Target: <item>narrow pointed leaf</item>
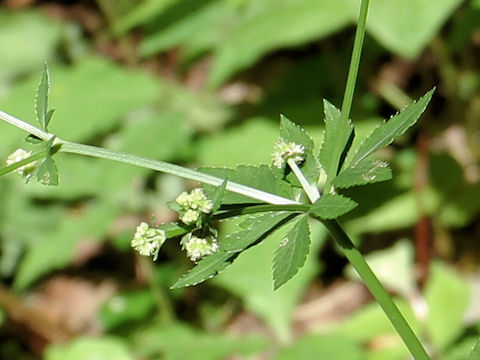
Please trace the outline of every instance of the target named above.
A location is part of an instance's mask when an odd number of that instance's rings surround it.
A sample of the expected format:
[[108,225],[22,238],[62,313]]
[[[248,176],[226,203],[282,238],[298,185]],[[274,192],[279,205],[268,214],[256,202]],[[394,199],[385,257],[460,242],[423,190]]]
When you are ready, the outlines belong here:
[[187,273],[180,278],[171,288],[178,288],[196,285],[219,274],[231,264],[238,254],[233,254],[219,251],[202,259]]
[[38,86],[36,96],[35,103],[36,117],[42,129],[46,131],[47,129],[49,118],[51,117],[51,113],[49,116],[48,105],[48,99],[50,84],[50,77],[48,67],[45,62],[44,69],[40,82]]
[[343,171],[332,181],[335,188],[346,188],[389,180],[392,178],[392,173],[388,163],[379,160],[365,159],[355,166],[350,167]]
[[251,227],[246,230],[242,230],[229,235],[221,242],[220,249],[229,253],[242,251],[256,243],[260,242],[278,228],[283,225],[297,215],[287,212],[274,212],[258,215],[252,223],[251,221]]
[[212,191],[210,199],[211,200],[213,205],[212,208],[211,213],[213,213],[217,211],[220,207],[222,203],[223,197],[226,190],[227,180],[226,180],[218,187],[217,187]]
[[387,146],[392,143],[395,138],[405,133],[406,130],[415,124],[428,105],[435,89],[432,89],[417,101],[408,106],[390,119],[389,121],[385,122],[373,131],[371,135],[362,143],[353,157],[349,165],[354,166],[358,165],[363,160],[376,151]]
[[324,100],[325,126],[325,134],[319,158],[321,165],[327,176],[326,184],[325,186],[327,193],[333,180],[337,175],[342,166],[345,155],[349,148],[353,139],[354,134],[353,130],[353,126],[350,120],[342,121],[341,112],[340,110],[326,100]]
[[334,219],[350,211],[355,208],[358,204],[354,201],[348,198],[341,195],[335,194],[325,194],[313,204],[310,210],[311,214],[322,219]]
[[[305,150],[305,160],[299,165],[306,178],[313,184],[317,183],[319,175],[319,170],[316,158],[313,154],[313,150],[314,144],[312,139],[304,129],[294,123],[283,115],[281,115],[280,133],[280,137],[289,142],[293,142],[304,146]],[[286,175],[286,180],[296,187],[302,187],[295,175],[291,172]]]
[[293,277],[305,263],[310,247],[310,230],[307,216],[302,216],[281,242],[275,253],[275,256],[273,262],[273,273],[274,289],[277,289]]

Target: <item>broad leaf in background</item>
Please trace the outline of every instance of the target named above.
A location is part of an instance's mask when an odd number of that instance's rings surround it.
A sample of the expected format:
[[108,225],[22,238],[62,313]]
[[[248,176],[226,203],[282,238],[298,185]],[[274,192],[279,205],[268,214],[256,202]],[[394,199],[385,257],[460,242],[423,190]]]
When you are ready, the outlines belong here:
[[337,175],[342,165],[344,159],[354,136],[353,126],[349,118],[342,122],[341,111],[326,100],[324,100],[325,128],[325,133],[323,143],[320,152],[319,159],[323,171],[325,171],[327,178],[325,186],[326,191],[328,193],[333,180]]
[[335,194],[324,194],[314,203],[310,209],[310,213],[319,218],[324,219],[334,219],[350,211],[355,208],[358,204],[354,201],[348,198],[341,195]]
[[431,99],[432,96],[435,89],[432,89],[421,98],[404,109],[374,130],[368,138],[363,141],[363,142],[357,150],[352,156],[349,155],[344,167],[346,169],[351,166],[358,166],[359,163],[370,155],[378,150],[387,146],[392,143],[395,138],[401,135],[409,128],[414,125],[426,108]]
[[[50,18],[38,12],[31,11],[27,12],[0,10],[0,48],[3,49],[0,59],[0,83],[7,79],[11,79],[19,75],[23,75],[29,71],[40,69],[46,60],[52,59],[55,53],[55,49],[59,44],[62,39],[62,26],[57,22],[52,21]],[[31,102],[33,90],[29,98],[28,109],[32,109]],[[36,84],[38,84],[38,74],[36,74]]]
[[367,31],[384,46],[389,50],[401,56],[413,59],[419,56],[424,49],[438,32],[448,18],[464,0],[437,0],[433,1],[423,0],[403,0],[399,1],[383,0],[376,0],[371,2],[371,7],[368,14]]
[[221,133],[208,135],[199,140],[196,150],[198,161],[201,166],[207,166],[218,167],[223,166],[235,168],[238,164],[251,165],[267,164],[271,163],[271,155],[273,147],[278,136],[278,125],[265,118],[253,118],[243,121],[237,126],[223,130]]
[[445,265],[439,262],[434,262],[431,267],[429,279],[424,291],[426,300],[429,307],[429,314],[426,322],[426,326],[431,340],[434,346],[441,351],[445,350],[460,335],[463,330],[463,318],[469,304],[470,300],[471,291],[467,282]]
[[53,344],[48,347],[45,353],[44,360],[63,360],[67,359],[72,360],[88,360],[86,359],[107,360],[111,359],[120,360],[132,360],[132,355],[128,347],[126,342],[119,338],[108,336],[98,338],[85,338],[79,337],[67,344]]
[[298,0],[296,1],[277,1],[270,7],[252,17],[248,18],[226,35],[221,45],[214,51],[214,62],[209,78],[209,84],[214,87],[219,86],[234,73],[249,66],[269,51],[280,48],[300,45],[312,40],[324,37],[342,28],[354,19],[358,11],[358,2],[354,0]]
[[274,290],[277,289],[293,277],[305,263],[310,247],[310,230],[308,222],[308,217],[303,215],[296,223],[286,236],[283,238],[276,251],[273,262],[273,272]]
[[[86,58],[70,67],[59,67],[50,68],[53,86],[50,93],[49,102],[55,105],[57,119],[62,119],[51,124],[50,131],[59,137],[71,141],[85,141],[118,125],[124,116],[129,112],[154,103],[158,98],[160,89],[158,82],[144,73],[136,71],[128,71],[113,62],[97,57]],[[0,99],[0,107],[5,111],[13,114],[17,117],[23,119],[32,119],[32,101],[38,81],[38,74],[17,85],[9,94],[8,98]]]
[[343,171],[332,181],[335,188],[345,188],[390,180],[392,177],[392,172],[388,164],[388,163],[378,160],[368,159],[364,159],[354,166],[352,166]]
[[259,336],[237,337],[233,337],[222,334],[211,334],[199,331],[198,329],[179,322],[167,325],[153,322],[134,334],[133,341],[138,354],[136,358],[147,359],[178,360],[182,359],[195,360],[210,360],[234,358],[238,356],[241,358],[248,358],[255,353],[264,349],[267,345],[267,341]]
[[[280,339],[285,341],[291,337],[293,331],[290,327],[292,312],[319,269],[319,262],[315,255],[309,256],[304,266],[295,277],[295,281],[290,281],[276,291],[273,290],[271,260],[278,245],[292,227],[288,224],[274,233],[262,245],[246,250],[234,263],[228,270],[212,280],[213,283],[222,287],[234,294],[244,301],[246,310],[255,314],[264,321],[275,333]],[[324,227],[317,222],[312,222],[311,227],[312,237],[311,254],[316,254],[326,235]],[[233,220],[223,224],[221,233],[230,233],[238,229]]]
[[49,230],[42,233],[35,242],[30,243],[28,247],[25,255],[15,276],[14,285],[16,289],[23,289],[42,276],[53,270],[61,269],[73,262],[77,251],[81,243],[87,239],[91,241],[98,241],[98,238],[104,235],[114,218],[118,213],[120,209],[105,202],[92,202],[84,207],[81,214],[73,212],[65,212],[56,219],[56,226],[52,226]]
[[217,275],[228,267],[239,254],[228,253],[220,250],[202,259],[187,273],[180,278],[176,283],[171,286],[172,289],[196,285]]
[[[319,177],[319,170],[316,158],[313,154],[314,142],[305,130],[281,114],[280,131],[280,137],[287,142],[293,142],[304,146],[305,160],[299,165],[302,171],[311,184],[316,184]],[[289,182],[296,186],[301,187],[301,185],[293,172],[290,172],[286,178]]]
[[118,20],[114,25],[114,29],[117,35],[121,35],[135,27],[149,20],[153,17],[159,16],[163,12],[170,6],[180,0],[165,0],[161,1],[155,0],[146,0],[148,1],[139,2],[137,6],[122,18]]
[[301,338],[288,347],[280,350],[273,360],[297,360],[326,359],[362,360],[365,359],[364,351],[360,345],[350,338],[340,335],[328,335],[310,334]]
[[273,212],[271,213],[261,214],[253,219],[253,221],[249,222],[249,227],[247,230],[243,230],[229,234],[225,238],[220,244],[220,249],[227,252],[240,252],[253,245],[263,240],[273,232],[297,215],[287,212]]

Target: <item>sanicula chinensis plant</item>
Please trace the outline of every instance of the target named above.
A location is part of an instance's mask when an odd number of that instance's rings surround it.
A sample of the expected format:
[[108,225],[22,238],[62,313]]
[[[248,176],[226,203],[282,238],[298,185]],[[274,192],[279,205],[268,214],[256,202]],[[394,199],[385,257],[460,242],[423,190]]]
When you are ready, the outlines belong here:
[[[37,151],[30,153],[18,151],[8,157],[7,166],[0,169],[0,176],[16,170],[27,180],[35,179],[47,185],[57,185],[57,170],[53,157],[57,151],[113,160],[176,175],[202,183],[203,187],[179,195],[169,206],[178,213],[180,222],[151,226],[143,222],[137,228],[130,245],[142,255],[157,257],[161,247],[167,239],[181,237],[181,244],[187,255],[196,265],[171,287],[176,288],[198,284],[225,270],[244,251],[267,239],[270,234],[288,224],[292,226],[275,253],[273,264],[273,281],[275,290],[291,279],[304,264],[309,251],[310,239],[309,219],[320,221],[329,231],[347,258],[362,278],[376,300],[383,309],[416,360],[430,359],[423,347],[388,294],[336,219],[356,207],[357,203],[340,193],[342,189],[388,180],[393,176],[387,163],[370,158],[371,154],[386,146],[416,123],[430,101],[434,89],[379,126],[354,149],[351,148],[355,132],[349,117],[361,54],[369,0],[362,0],[358,24],[342,109],[338,109],[328,101],[324,101],[325,129],[323,144],[319,153],[314,152],[313,141],[306,131],[285,117],[281,117],[279,138],[274,146],[271,164],[258,166],[239,166],[235,169],[210,168],[199,171],[164,162],[102,148],[65,141],[47,131],[53,111],[48,109],[49,75],[46,65],[39,85],[36,98],[36,116],[41,129],[0,111],[0,118],[29,133],[28,141],[36,144]],[[217,239],[216,221],[233,217],[244,218],[244,226],[238,231],[226,236],[220,243]],[[323,171],[321,185],[319,178]]]

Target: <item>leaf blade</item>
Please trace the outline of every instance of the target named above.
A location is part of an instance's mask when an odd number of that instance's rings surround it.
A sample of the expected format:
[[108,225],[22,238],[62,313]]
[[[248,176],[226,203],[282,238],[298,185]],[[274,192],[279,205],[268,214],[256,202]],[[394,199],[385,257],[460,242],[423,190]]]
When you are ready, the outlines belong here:
[[179,288],[196,285],[219,274],[231,264],[238,254],[233,254],[222,251],[219,251],[202,259],[188,272],[181,277],[176,283],[171,286],[171,289]]
[[239,252],[242,251],[256,243],[260,242],[278,228],[282,226],[296,215],[289,212],[271,212],[269,213],[261,214],[250,222],[247,230],[242,230],[229,235],[221,242],[220,249],[229,253]]
[[273,262],[273,272],[274,290],[276,290],[294,276],[304,265],[310,248],[310,230],[307,216],[303,216],[293,227],[282,241],[277,249]]
[[327,176],[325,188],[328,193],[332,182],[337,175],[342,166],[345,153],[347,152],[354,136],[353,126],[350,120],[346,119],[342,122],[341,111],[326,100],[324,100],[325,128],[325,132],[323,144],[320,152],[319,159],[323,169]]
[[36,118],[40,125],[43,130],[47,131],[47,126],[53,112],[48,112],[48,99],[50,88],[50,76],[48,67],[45,62],[43,72],[41,77],[40,82],[37,88],[35,103]]
[[334,219],[350,211],[358,205],[355,201],[341,195],[335,194],[325,194],[313,204],[310,210],[311,214],[322,219]]
[[405,109],[394,116],[387,122],[385,122],[374,130],[368,138],[363,142],[354,155],[352,160],[349,166],[355,166],[374,152],[392,143],[395,138],[401,135],[409,128],[415,124],[418,119],[425,110],[436,88],[433,88],[417,101],[406,107]]
[[355,186],[369,184],[389,180],[392,178],[392,173],[388,163],[378,160],[364,159],[355,166],[351,166],[343,171],[332,181],[335,188],[349,188]]

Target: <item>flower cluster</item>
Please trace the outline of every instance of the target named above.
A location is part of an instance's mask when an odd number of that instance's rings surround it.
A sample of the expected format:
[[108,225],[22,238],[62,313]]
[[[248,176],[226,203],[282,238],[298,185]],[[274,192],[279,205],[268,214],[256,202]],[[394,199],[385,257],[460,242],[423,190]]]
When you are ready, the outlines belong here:
[[166,236],[165,231],[158,229],[150,227],[147,223],[143,222],[136,228],[136,232],[131,242],[131,246],[143,256],[153,256],[154,262],[158,255],[160,248],[166,240]]
[[210,255],[217,251],[219,247],[216,239],[212,236],[205,238],[200,238],[193,235],[189,235],[186,241],[184,242],[183,247],[187,252],[187,256],[193,261],[195,262],[205,256]]
[[273,165],[278,168],[282,168],[288,159],[292,159],[296,164],[301,162],[305,159],[304,152],[305,154],[305,149],[303,145],[297,144],[294,142],[287,142],[282,138],[277,140],[274,148],[274,152],[272,154],[273,161]]
[[212,201],[209,200],[202,189],[196,188],[189,193],[185,192],[181,194],[176,198],[176,202],[181,208],[180,214],[180,218],[183,223],[190,225],[196,223],[200,217],[202,213],[208,214],[212,211],[213,205]]
[[[6,163],[8,166],[16,163],[27,158],[32,155],[32,152],[20,148],[8,156]],[[27,182],[31,179],[36,169],[36,161],[31,162],[16,169],[16,171],[22,175]]]

